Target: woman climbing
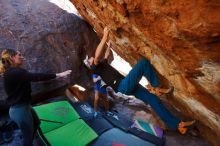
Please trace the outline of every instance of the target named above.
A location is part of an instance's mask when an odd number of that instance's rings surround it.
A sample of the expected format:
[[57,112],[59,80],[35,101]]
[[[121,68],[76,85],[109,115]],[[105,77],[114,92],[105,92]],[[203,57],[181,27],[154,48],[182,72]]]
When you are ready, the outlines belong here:
[[[172,115],[162,103],[157,95],[164,94],[171,92],[172,90],[171,88],[167,89],[161,88],[158,87],[159,83],[158,77],[154,71],[153,67],[148,60],[142,59],[135,65],[126,77],[122,75],[107,62],[108,57],[110,52],[109,46],[106,50],[104,60],[100,60],[102,53],[104,49],[104,46],[107,41],[110,30],[106,26],[104,29],[104,34],[101,41],[97,47],[94,57],[86,58],[84,62],[87,68],[91,70],[94,73],[100,76],[105,83],[113,88],[116,92],[120,92],[127,95],[133,95],[143,101],[147,104],[149,104],[158,115],[165,123],[170,129],[178,129],[179,133],[185,134],[187,130],[187,127],[195,123],[195,121],[191,121],[183,122],[178,118]],[[148,88],[145,88],[140,85],[139,82],[143,75],[148,79],[149,83]]]

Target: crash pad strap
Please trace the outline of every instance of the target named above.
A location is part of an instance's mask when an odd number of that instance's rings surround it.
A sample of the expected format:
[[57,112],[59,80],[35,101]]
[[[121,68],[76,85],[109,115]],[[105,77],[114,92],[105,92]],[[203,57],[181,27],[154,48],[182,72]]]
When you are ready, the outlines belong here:
[[42,140],[46,145],[47,146],[51,146],[51,145],[44,135],[40,127],[38,129],[38,134]]
[[150,142],[158,146],[164,146],[165,141],[164,138],[158,138],[158,137],[151,134],[143,131],[134,127],[133,128],[129,128],[128,132],[129,132],[135,135],[140,138]]

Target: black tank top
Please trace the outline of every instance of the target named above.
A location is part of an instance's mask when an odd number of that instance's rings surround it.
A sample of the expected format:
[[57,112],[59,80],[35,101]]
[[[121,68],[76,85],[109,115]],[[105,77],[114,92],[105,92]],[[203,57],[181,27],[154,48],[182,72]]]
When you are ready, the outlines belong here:
[[125,77],[121,74],[114,68],[109,64],[108,63],[107,59],[104,59],[104,60],[100,62],[97,66],[93,66],[95,67],[91,70],[96,74],[98,74],[107,85],[110,86],[117,92],[117,88],[120,82],[120,81]]

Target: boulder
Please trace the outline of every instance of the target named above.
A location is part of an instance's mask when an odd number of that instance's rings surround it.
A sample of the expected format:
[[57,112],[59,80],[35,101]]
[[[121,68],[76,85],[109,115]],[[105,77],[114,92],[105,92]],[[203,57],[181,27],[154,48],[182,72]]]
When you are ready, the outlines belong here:
[[[24,68],[31,72],[55,73],[64,71],[70,69],[72,70],[72,74],[66,79],[52,80],[53,81],[34,83],[32,84],[34,97],[46,98],[49,95],[42,94],[47,92],[54,93],[70,84],[74,84],[80,82],[90,83],[86,73],[85,69],[82,65],[82,60],[85,58],[86,54],[92,54],[99,42],[99,38],[98,37],[90,25],[74,13],[73,7],[68,7],[73,4],[67,5],[62,4],[63,1],[55,1],[59,4],[52,3],[46,0],[12,0],[10,1],[0,1],[0,51],[7,48],[18,50],[24,55],[25,59]],[[3,86],[3,80],[0,76],[0,100],[4,100],[6,97]]]
[[197,120],[197,127],[202,135],[216,146],[220,145],[218,138],[220,134],[220,50],[220,1],[216,0],[204,0],[196,1],[186,0],[182,1],[176,0],[171,1],[165,0],[118,0],[114,1],[104,0],[95,0],[91,1],[83,0],[71,0],[83,18],[92,25],[98,34],[102,37],[103,29],[106,25],[111,28],[110,39],[113,43],[113,49],[118,54],[132,65],[133,65],[142,57],[148,58],[160,75],[163,86],[174,86],[174,90],[173,95],[169,99],[171,105],[183,113],[187,118]]

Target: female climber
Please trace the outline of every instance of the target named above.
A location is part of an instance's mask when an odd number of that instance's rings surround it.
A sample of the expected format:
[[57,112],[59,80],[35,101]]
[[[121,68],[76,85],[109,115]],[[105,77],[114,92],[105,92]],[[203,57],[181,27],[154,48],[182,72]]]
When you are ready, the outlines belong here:
[[[84,63],[88,69],[89,69],[95,74],[99,75],[102,79],[107,85],[112,87],[116,92],[120,92],[127,95],[133,95],[147,104],[149,104],[158,115],[165,123],[170,129],[178,129],[179,133],[185,134],[189,126],[195,123],[195,121],[191,121],[183,122],[178,118],[172,115],[162,103],[157,95],[172,92],[171,88],[167,89],[157,87],[159,86],[159,81],[157,76],[150,62],[145,59],[141,59],[132,69],[126,77],[122,75],[107,62],[108,57],[110,52],[110,48],[108,47],[105,52],[105,56],[103,60],[100,59],[102,53],[104,49],[104,46],[108,38],[109,32],[110,31],[106,26],[104,29],[104,34],[101,41],[97,47],[94,57],[86,58],[84,61]],[[148,89],[141,86],[139,82],[143,75],[145,76],[149,82]]]

